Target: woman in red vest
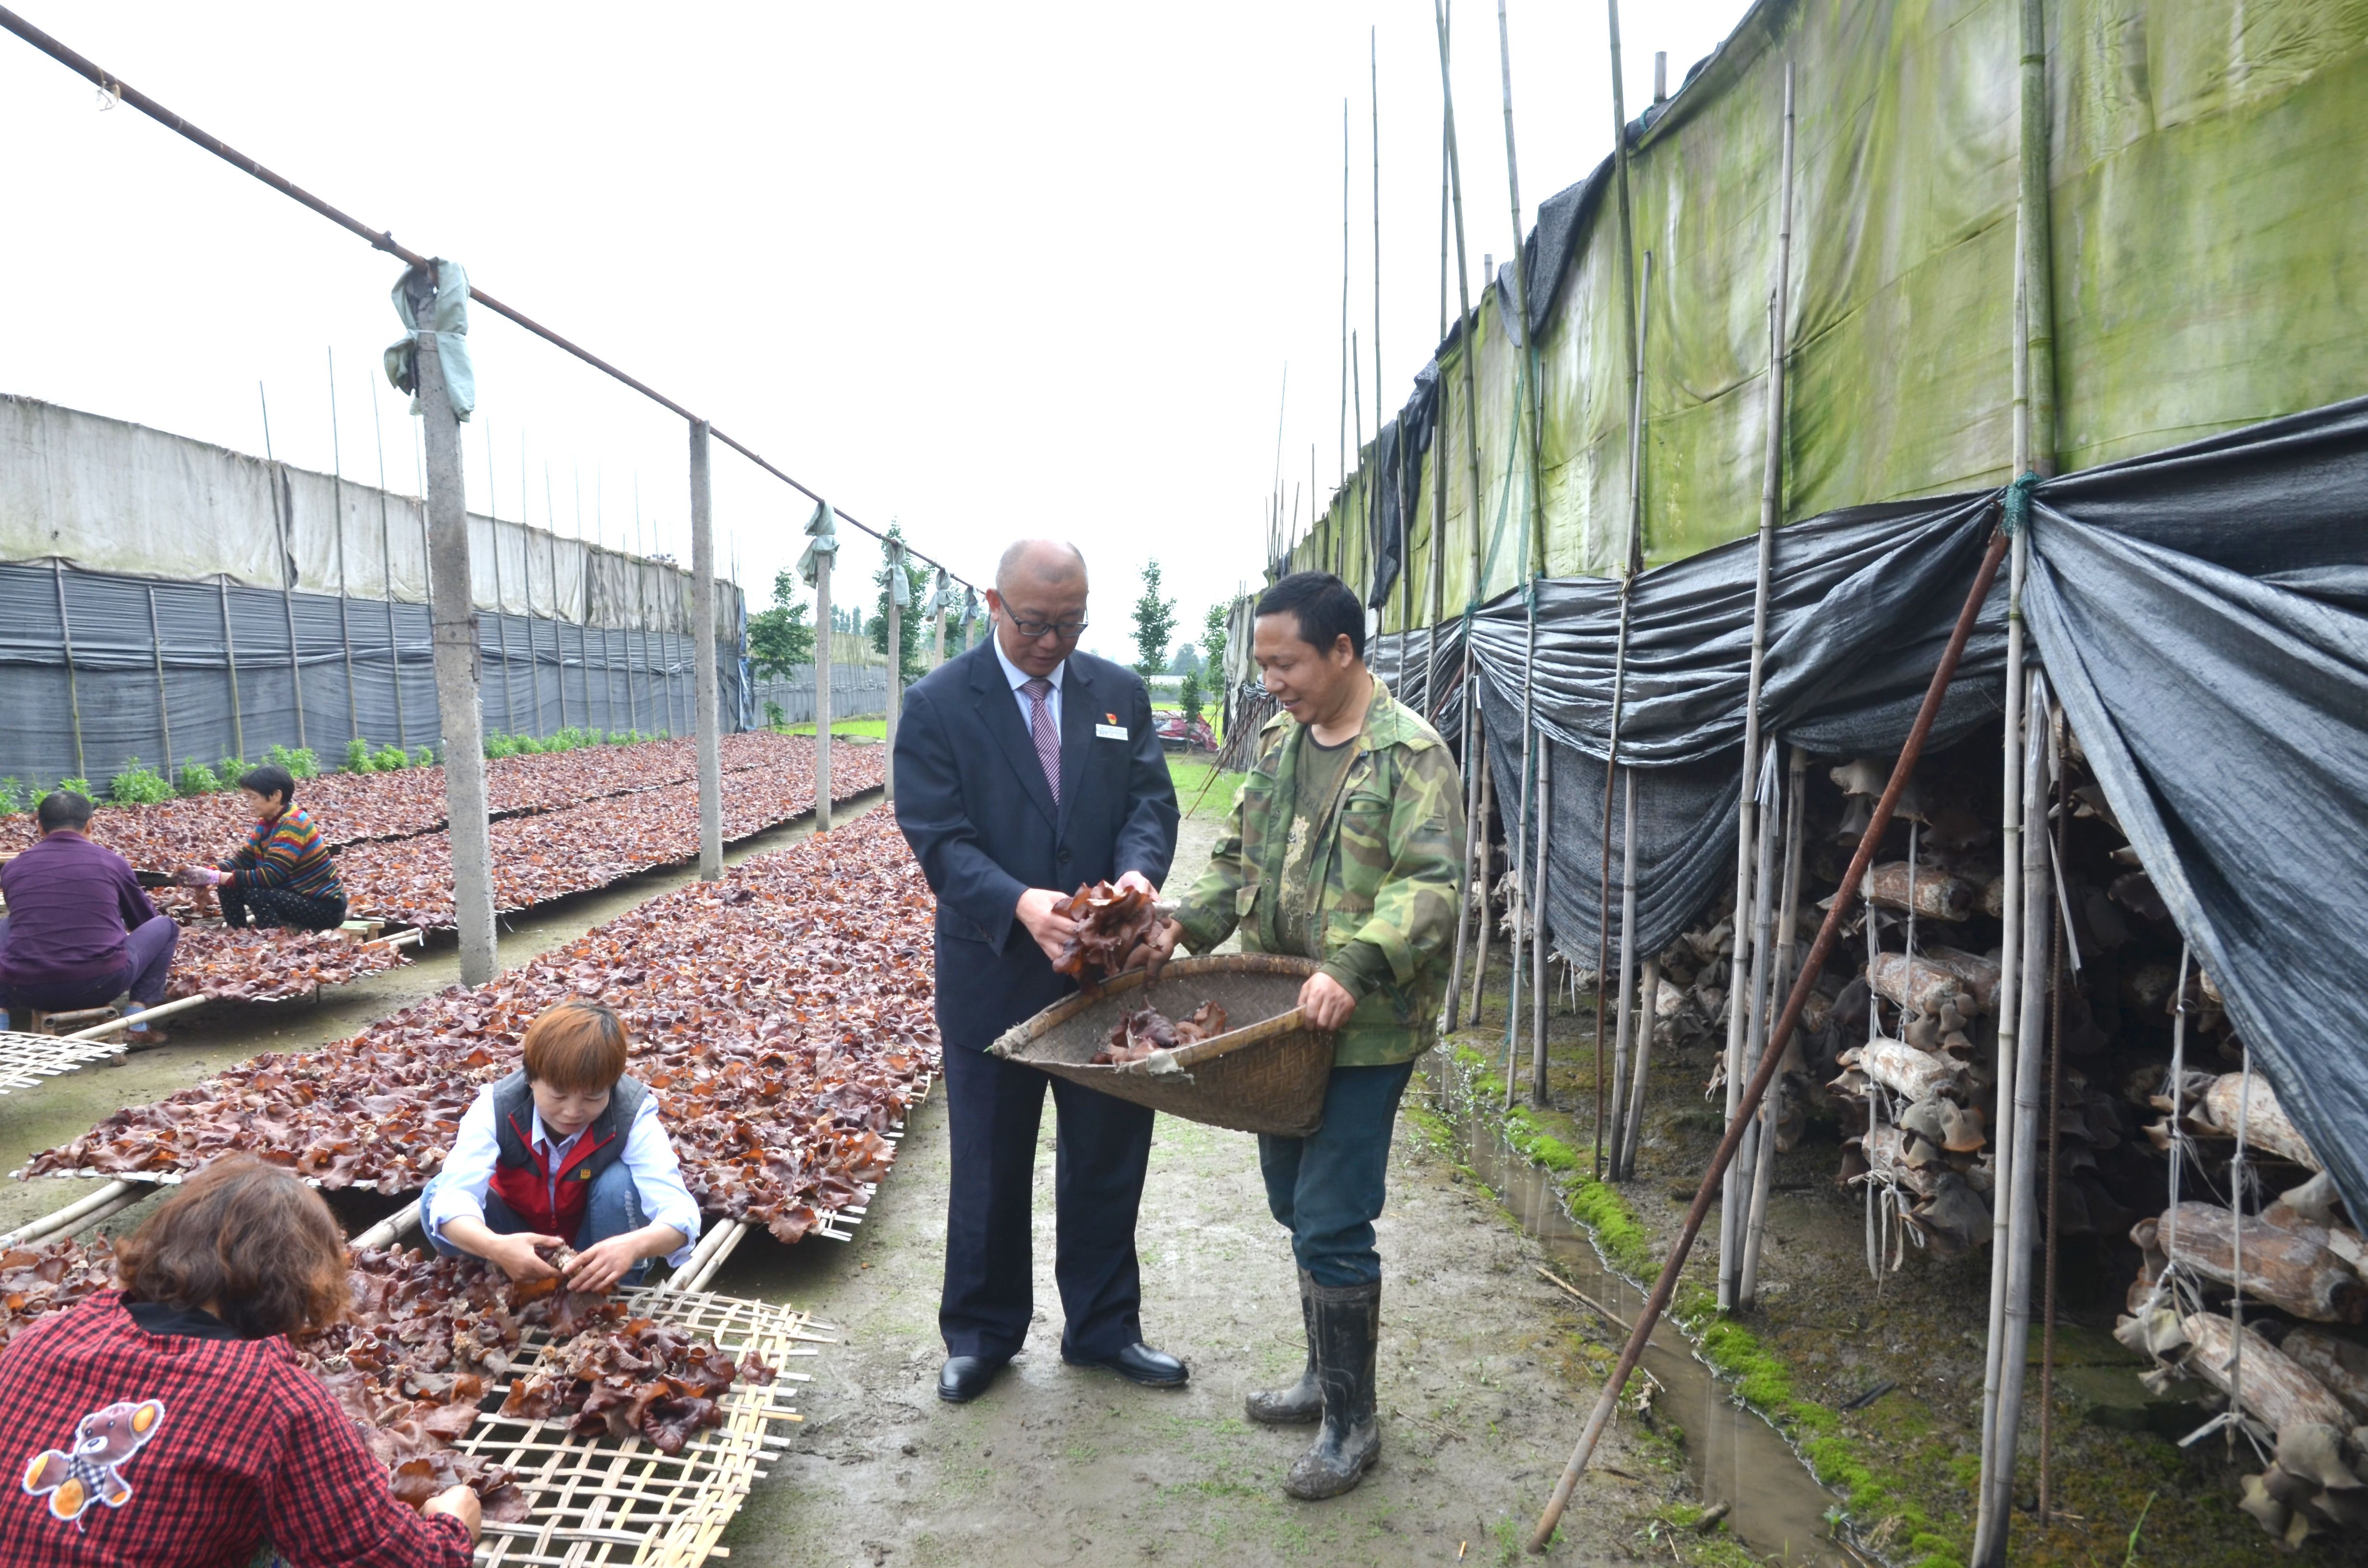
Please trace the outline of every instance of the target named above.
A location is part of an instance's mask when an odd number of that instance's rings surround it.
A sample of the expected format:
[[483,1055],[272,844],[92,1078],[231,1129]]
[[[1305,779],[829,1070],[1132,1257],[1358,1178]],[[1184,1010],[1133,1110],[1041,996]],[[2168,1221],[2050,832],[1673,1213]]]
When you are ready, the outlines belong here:
[[700,1210],[683,1183],[676,1153],[659,1123],[655,1097],[625,1071],[630,1037],[615,1012],[596,1002],[569,1000],[537,1017],[523,1036],[523,1067],[479,1092],[461,1122],[454,1147],[421,1196],[422,1228],[440,1253],[484,1257],[518,1281],[552,1278],[558,1270],[538,1251],[570,1244],[577,1254],[564,1270],[570,1289],[596,1292],[641,1282],[653,1256],[680,1267],[699,1233]]

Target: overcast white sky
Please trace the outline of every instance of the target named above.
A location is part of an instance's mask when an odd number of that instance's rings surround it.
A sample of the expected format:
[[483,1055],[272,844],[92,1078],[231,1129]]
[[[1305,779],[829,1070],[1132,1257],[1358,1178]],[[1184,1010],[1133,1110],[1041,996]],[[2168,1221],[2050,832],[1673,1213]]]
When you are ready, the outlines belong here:
[[[117,75],[287,176],[414,248],[462,260],[475,283],[696,409],[871,525],[900,518],[913,542],[982,584],[1003,541],[1024,531],[1071,536],[1087,551],[1098,589],[1087,646],[1131,657],[1125,617],[1144,560],[1159,559],[1186,627],[1258,570],[1284,365],[1291,372],[1280,448],[1285,492],[1337,483],[1340,406],[1341,99],[1350,100],[1349,314],[1362,354],[1363,422],[1400,405],[1438,337],[1440,93],[1429,6],[1414,4],[628,6],[483,4],[446,13],[302,4],[22,3],[21,13]],[[380,350],[395,335],[392,260],[125,107],[102,112],[92,86],[15,39],[0,34],[0,143],[10,150],[0,293],[14,304],[0,388],[259,453],[263,382],[279,459],[329,469],[332,351],[344,472],[376,480],[370,395]],[[482,309],[472,320],[481,416],[466,433],[471,506],[495,509],[543,521],[546,464],[562,530],[582,528],[630,546],[637,486],[644,547],[688,556],[685,435],[679,421]],[[1611,146],[1603,5],[1508,0],[1524,229],[1541,199],[1584,176]],[[1454,8],[1454,73],[1471,264],[1511,251],[1496,11],[1465,0]],[[809,503],[719,447],[715,502],[722,545],[761,608],[775,570],[794,562]],[[1672,85],[1740,19],[1746,0],[1666,0],[1623,15],[1629,113],[1649,101],[1654,51],[1667,50]],[[1379,47],[1382,357],[1376,372],[1370,27]],[[410,421],[379,385],[390,487],[415,490]]]

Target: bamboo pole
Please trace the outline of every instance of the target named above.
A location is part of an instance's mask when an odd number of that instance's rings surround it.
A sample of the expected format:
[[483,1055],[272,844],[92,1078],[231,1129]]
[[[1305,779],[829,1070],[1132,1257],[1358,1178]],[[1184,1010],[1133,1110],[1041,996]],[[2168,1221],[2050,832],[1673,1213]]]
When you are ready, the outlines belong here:
[[[1476,950],[1472,978],[1469,1025],[1475,1027],[1480,1023],[1494,922],[1490,871],[1494,858],[1486,822],[1495,806],[1493,760],[1487,747],[1486,730],[1482,725],[1477,739],[1481,757],[1480,806],[1474,873],[1479,881],[1480,896],[1474,917],[1476,924]],[[1476,693],[1466,699],[1476,706]]]
[[[1448,410],[1446,380],[1442,374],[1435,382],[1431,449],[1432,491],[1429,578],[1430,600],[1424,699],[1425,709],[1435,724],[1444,714],[1439,686],[1439,645],[1443,609],[1444,544],[1446,536]],[[1447,336],[1450,229],[1448,142],[1443,127],[1441,151],[1440,232],[1437,343],[1443,343]],[[1459,949],[1463,906],[1459,903]]]
[[1505,1108],[1510,1110],[1513,1099],[1520,1028],[1524,950],[1521,935],[1530,917],[1528,851],[1531,842],[1536,729],[1533,713],[1536,621],[1532,601],[1527,618],[1523,663],[1520,790],[1514,815],[1508,824],[1508,871],[1513,881],[1508,908],[1510,917]]
[[1736,990],[1744,994],[1745,1018],[1741,1054],[1729,1067],[1730,1116],[1745,1119],[1739,1156],[1726,1173],[1722,1202],[1720,1253],[1718,1262],[1718,1301],[1722,1310],[1739,1310],[1748,1304],[1739,1292],[1749,1197],[1746,1182],[1758,1163],[1759,1123],[1740,1104],[1742,1084],[1756,1072],[1766,1044],[1770,983],[1769,949],[1772,946],[1772,890],[1775,871],[1773,749],[1763,753],[1757,778],[1748,787],[1755,792],[1755,844],[1750,909],[1736,912],[1739,951],[1747,924],[1750,932],[1748,978],[1741,965],[1730,978]]
[[2051,478],[2056,472],[2057,408],[2054,338],[2049,125],[2050,114],[2044,0],[2021,0],[2020,140],[2018,172],[2019,256],[2023,278],[2024,304],[2020,334],[2029,366],[2026,380],[2030,429],[2028,459],[2016,469]]
[[283,607],[290,646],[290,666],[300,749],[309,748],[301,666],[301,653],[292,604],[290,519],[286,514],[287,497],[281,472],[273,455],[264,383],[258,380],[258,393],[267,453],[268,478],[270,485],[279,558],[275,564],[275,574],[281,578]]
[[[1600,812],[1599,903],[1599,944],[1596,1006],[1596,1175],[1602,1175],[1601,1130],[1606,1113],[1603,1039],[1603,1022],[1606,1001],[1605,972],[1609,965],[1611,818],[1624,706],[1624,686],[1634,580],[1642,570],[1644,385],[1641,377],[1632,380],[1628,450],[1631,484],[1627,560],[1620,588],[1611,702],[1608,726],[1604,793]],[[1632,309],[1631,321],[1640,335],[1631,342],[1632,363],[1641,364],[1645,346],[1642,336],[1650,317],[1645,311]],[[1652,255],[1646,252],[1641,284],[1649,291],[1652,273]]]
[[1349,277],[1350,236],[1349,192],[1350,185],[1349,100],[1343,97],[1343,260],[1341,310],[1341,358],[1339,440],[1339,487],[1345,488],[1348,474],[1349,425],[1352,404],[1350,387]]
[[[556,524],[550,464],[546,459],[546,543],[552,589],[553,635],[560,728],[566,729],[568,724],[564,674],[567,661],[563,641],[568,619],[559,606],[559,573],[556,551]],[[584,653],[579,626],[578,661],[582,662]],[[588,691],[586,719],[588,724]]]
[[[1803,860],[1804,852],[1806,754],[1795,745],[1790,751],[1784,806],[1786,822],[1780,908],[1770,934],[1773,945],[1770,958],[1773,994],[1788,994],[1797,951],[1797,918]],[[1780,1076],[1760,1108],[1737,1300],[1746,1308],[1756,1306],[1758,1277],[1768,1205],[1772,1189],[1776,1128],[1781,1119],[1785,1088]]]
[[696,705],[693,719],[698,784],[700,839],[699,875],[703,881],[720,879],[723,869],[723,790],[720,761],[719,670],[715,635],[716,604],[710,460],[710,426],[700,419],[689,426],[689,517],[691,539]]
[[[520,444],[521,480],[519,507],[529,651],[529,688],[536,735],[546,733],[540,688],[540,659],[532,580],[532,538],[529,521],[529,472],[525,444],[522,437]],[[554,649],[557,653],[557,631],[554,619]],[[560,723],[564,727],[564,713]]]
[[61,626],[64,660],[68,681],[70,716],[76,759],[75,775],[87,780],[87,768],[78,697],[77,673],[64,581],[63,558],[52,557],[53,582]]
[[832,749],[833,707],[832,678],[835,633],[831,612],[831,574],[836,556],[836,550],[815,555],[816,630],[814,665],[816,754],[814,767],[815,789],[814,814],[817,833],[828,833],[833,825]]
[[[1909,735],[1793,987],[1746,1097],[1753,1108],[1762,1096],[1803,1011],[1814,977],[1822,971],[1924,745],[2005,551],[2007,540],[2001,532],[1991,539],[1925,695]],[[1731,1119],[1678,1238],[1587,1423],[1577,1447],[1528,1543],[1529,1551],[1541,1554],[1550,1544],[1579,1478],[1611,1416],[1659,1318],[1666,1311],[1721,1179],[1740,1142],[1741,1123]]]
[[[228,592],[228,574],[222,573],[217,579],[224,636],[226,664],[229,678],[234,753],[244,761],[245,755],[243,733],[243,720],[235,653],[235,645]],[[73,675],[70,642],[68,658],[70,698],[73,691]],[[78,761],[80,744],[77,715],[77,741]],[[63,616],[63,589],[61,585],[62,619]]]
[[378,488],[381,526],[382,589],[389,646],[391,676],[397,724],[397,748],[408,750],[407,729],[402,687],[402,663],[392,581],[391,522],[384,460],[382,423],[378,403],[377,378],[370,378],[378,472]]
[[333,448],[333,498],[336,519],[336,548],[341,631],[349,723],[350,738],[359,738],[360,733],[356,695],[345,539],[341,451],[334,377],[334,348],[328,349],[328,387]]
[[[1981,1433],[1982,1481],[1977,1490],[1976,1542],[1986,1544],[1991,1533],[1989,1485],[2004,1371],[2001,1361],[2014,1215],[2001,1197],[2009,1191],[2013,1160],[2014,1075],[2019,1024],[2018,1010],[2000,1002],[1994,1062],[1997,1079],[1990,1142],[1993,1158],[1993,1206],[1991,1285],[1986,1332],[1986,1360]],[[2007,677],[2002,750],[2001,864],[2011,869],[2021,859],[2023,804],[2021,799],[2023,710],[2024,625],[2021,597],[2027,553],[2024,536],[2016,536],[2010,560],[2007,625]],[[2012,373],[2014,468],[2020,474],[2030,459],[2028,336],[2022,325],[2025,299],[2021,251],[2018,247],[2014,289]],[[2009,874],[2002,889],[2000,977],[1996,994],[2002,998],[2019,994],[2022,962],[2021,881]]]
[[146,1196],[146,1185],[113,1179],[81,1198],[0,1236],[0,1249],[28,1244],[63,1231],[70,1231],[97,1221]]
[[381,1221],[351,1238],[347,1244],[352,1251],[387,1247],[420,1222],[421,1202],[416,1199]]
[[[1619,953],[1618,1017],[1610,1085],[1610,1142],[1612,1174],[1617,1177],[1619,1153],[1626,1138],[1626,1108],[1621,1090],[1628,1076],[1636,997],[1634,948],[1636,904],[1636,804],[1635,768],[1627,768],[1622,844],[1622,922]],[[1599,1169],[1602,1162],[1603,1133],[1598,1131]],[[1601,1102],[1605,1093],[1599,1076],[1598,1099]],[[1599,1006],[1598,1035],[1601,1034],[1601,1013]],[[1599,972],[1599,992],[1604,988]]]
[[1509,33],[1504,0],[1497,1],[1503,108],[1512,234],[1513,313],[1519,328],[1514,337],[1520,349],[1520,404],[1515,412],[1530,434],[1530,491],[1533,547],[1531,577],[1544,574],[1546,541],[1542,493],[1542,408],[1537,386],[1536,358],[1527,304],[1525,267],[1525,233],[1519,188],[1509,59]]
[[161,629],[154,587],[151,585],[146,591],[152,634],[152,649],[164,756],[161,772],[168,781],[175,776],[165,673],[162,651]]
[[1550,948],[1549,937],[1552,798],[1551,744],[1542,729],[1538,733],[1536,839],[1532,897],[1533,948],[1531,964],[1532,1023],[1532,1051],[1531,1099],[1533,1106],[1543,1108],[1548,1104],[1548,1044],[1546,1031],[1548,992],[1546,978]]
[[2003,1340],[1998,1358],[2001,1369],[1993,1436],[1981,1477],[1984,1505],[1972,1559],[1973,1568],[2004,1568],[2013,1517],[2011,1491],[2024,1384],[2029,1327],[2032,1261],[2031,1233],[2036,1221],[2036,1151],[2045,971],[2035,960],[2044,941],[2048,852],[2044,735],[2040,724],[2045,698],[2040,676],[2032,672],[2026,699],[2023,787],[2021,968],[2014,1083],[2013,1152],[2009,1184],[1994,1189],[2014,1220],[2005,1249],[2008,1267]]
[[[1483,566],[1480,519],[1483,505],[1477,429],[1476,360],[1478,323],[1471,301],[1460,176],[1460,151],[1456,135],[1449,68],[1450,57],[1446,0],[1435,0],[1435,17],[1438,28],[1452,205],[1453,210],[1458,293],[1463,334],[1462,362],[1464,386],[1466,455],[1469,476],[1467,517],[1470,526],[1470,583],[1466,613],[1481,600]],[[1467,637],[1467,671],[1475,668]]]
[[[2052,1516],[2052,1458],[2058,1257],[2060,1122],[2063,1080],[2062,1044],[2066,934],[2065,903],[2060,895],[2049,901],[2051,935],[2046,1049],[2048,1075],[2046,1119],[2044,1305],[2037,1496],[2039,1519],[2044,1527]],[[2066,720],[2059,703],[2051,710],[2050,763],[2055,777],[2051,868],[2060,876],[2072,812],[2068,767],[2065,763]]]
[[507,613],[502,578],[502,551],[495,483],[495,463],[488,417],[478,421],[484,438],[488,472],[487,511],[495,604],[494,610],[501,664],[501,679],[506,731],[512,735],[518,733],[509,649],[507,632]]
[[1639,984],[1640,1003],[1638,1011],[1636,1044],[1628,1085],[1629,1099],[1623,1139],[1615,1149],[1612,1163],[1614,1180],[1632,1180],[1641,1138],[1652,1043],[1656,1022],[1661,965],[1657,953],[1645,961]]

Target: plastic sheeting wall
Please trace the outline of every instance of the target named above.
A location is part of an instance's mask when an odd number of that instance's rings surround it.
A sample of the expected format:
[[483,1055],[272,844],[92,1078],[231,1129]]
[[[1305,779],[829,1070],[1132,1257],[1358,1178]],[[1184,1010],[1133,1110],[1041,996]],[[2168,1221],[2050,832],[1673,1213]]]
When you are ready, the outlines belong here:
[[[87,573],[55,564],[0,562],[0,707],[11,719],[0,734],[0,773],[40,787],[79,775],[101,789],[135,758],[153,767],[232,756],[258,760],[271,744],[309,744],[325,766],[336,766],[357,733],[375,745],[441,746],[427,607]],[[684,633],[583,625],[486,612],[480,624],[482,725],[488,733],[547,734],[564,724],[616,731],[690,733],[694,679],[691,640]],[[726,729],[746,727],[744,679],[735,652],[720,650],[720,699]],[[289,631],[292,611],[299,656],[291,666]]]
[[[833,663],[831,680],[834,720],[877,717],[886,713],[887,665]],[[812,722],[815,718],[814,665],[795,666],[787,676],[775,679],[754,681],[750,688],[750,704],[761,723],[768,702],[780,704],[785,723]]]
[[[1763,0],[1632,144],[1637,251],[1654,253],[1647,308],[1645,521],[1648,557],[1675,560],[1753,529],[1759,508],[1783,66],[1795,66],[1797,125],[1784,517],[1999,484],[2010,476],[2010,354],[2019,112],[2019,0]],[[2069,472],[2356,395],[2368,331],[2352,283],[2368,235],[2368,10],[2352,0],[2062,0],[2046,7],[2060,463]],[[1546,576],[1602,573],[1614,564],[1625,524],[1627,394],[1616,213],[1606,166],[1543,204],[1525,251],[1542,371]],[[1406,406],[1412,471],[1383,475],[1394,440],[1367,447],[1360,470],[1287,566],[1328,565],[1374,588],[1375,489],[1411,496],[1413,624],[1429,619],[1433,461],[1449,465],[1442,604],[1451,618],[1465,607],[1474,510],[1489,562],[1475,599],[1494,597],[1523,576],[1528,457],[1513,448],[1516,365],[1501,279],[1477,309],[1481,505],[1468,494],[1461,331],[1432,367],[1446,401],[1444,440],[1429,441],[1427,387]]]
[[[417,499],[26,397],[0,394],[0,562],[62,561],[88,572],[233,585],[418,604],[427,601],[425,517]],[[478,609],[640,631],[686,633],[690,630],[691,578],[687,570],[472,512],[469,517],[472,596]],[[736,648],[743,608],[737,586],[720,582],[717,636]]]

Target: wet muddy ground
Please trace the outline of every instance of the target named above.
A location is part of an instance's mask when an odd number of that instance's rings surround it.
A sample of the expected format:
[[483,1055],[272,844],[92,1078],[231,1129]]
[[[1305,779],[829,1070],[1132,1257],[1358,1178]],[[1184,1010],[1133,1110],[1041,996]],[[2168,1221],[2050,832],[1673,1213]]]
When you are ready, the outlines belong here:
[[[1837,1128],[1813,1122],[1800,1147],[1778,1159],[1763,1250],[1761,1301],[1713,1351],[1841,1494],[1855,1546],[1896,1563],[1962,1562],[1973,1535],[1989,1277],[1987,1252],[1953,1259],[1911,1247],[1896,1269],[1869,1271],[1861,1194],[1836,1181],[1841,1155]],[[2053,1516],[2038,1518],[2041,1327],[2033,1313],[2009,1560],[2017,1564],[2264,1564],[2295,1558],[2236,1508],[2238,1476],[2261,1465],[2241,1448],[2233,1461],[2220,1437],[2183,1450],[2177,1440],[2209,1418],[2188,1384],[2151,1396],[2136,1379],[2144,1365],[2110,1337],[2137,1254],[2118,1237],[2068,1237],[2060,1256],[2055,1403],[2048,1433]],[[1656,1051],[1636,1178],[1615,1190],[1642,1228],[1655,1272],[1674,1243],[1720,1133],[1724,1101],[1707,1099],[1714,1041]],[[1575,1010],[1565,997],[1555,1005],[1549,1027],[1551,1109],[1531,1119],[1576,1154],[1577,1171],[1557,1182],[1566,1198],[1581,1190],[1590,1166],[1596,1076],[1590,995]],[[1459,1037],[1464,1075],[1502,1074],[1506,970],[1494,965],[1483,1025]],[[1713,1206],[1677,1300],[1714,1288],[1718,1210]],[[2347,1548],[2319,1537],[2300,1554],[2305,1562],[2368,1562],[2368,1542]],[[1608,1282],[1605,1304],[1624,1313],[1641,1294]],[[1705,1496],[1725,1495],[1713,1465]],[[1719,1319],[1694,1315],[1695,1333]]]

